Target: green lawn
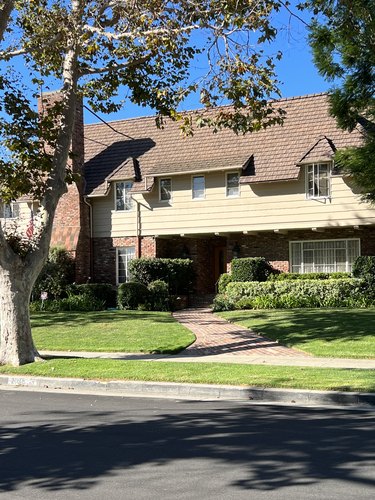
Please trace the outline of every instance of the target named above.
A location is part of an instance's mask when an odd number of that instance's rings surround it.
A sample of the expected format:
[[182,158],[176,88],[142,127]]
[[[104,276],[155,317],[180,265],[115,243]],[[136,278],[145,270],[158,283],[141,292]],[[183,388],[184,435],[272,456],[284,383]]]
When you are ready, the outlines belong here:
[[278,310],[245,310],[220,313],[220,316],[232,322],[242,325],[279,342],[284,345],[298,349],[319,357],[354,358],[375,358],[375,309],[310,309]]
[[39,376],[70,377],[100,380],[132,380],[216,384],[244,385],[262,387],[290,388],[305,389],[375,392],[375,376],[373,370],[366,370],[292,367],[256,365],[245,365],[221,363],[190,363],[151,361],[128,361],[93,359],[54,359],[49,361],[33,363],[16,368],[5,366],[0,366],[0,373],[22,374]]
[[55,313],[47,312],[33,313],[31,320],[33,337],[38,350],[88,351],[99,352],[117,352],[170,353],[177,353],[196,340],[193,334],[174,320],[170,313],[158,312],[126,311],[101,311],[84,313],[74,312],[67,312]]

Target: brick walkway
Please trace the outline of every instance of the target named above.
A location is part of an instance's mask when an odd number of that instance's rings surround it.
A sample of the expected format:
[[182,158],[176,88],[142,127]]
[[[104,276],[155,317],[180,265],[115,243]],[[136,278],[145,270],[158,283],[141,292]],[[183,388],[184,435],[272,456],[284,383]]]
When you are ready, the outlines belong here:
[[202,308],[191,309],[174,312],[173,316],[176,320],[194,333],[197,341],[178,356],[195,356],[229,354],[233,355],[250,356],[307,357],[310,355],[282,346],[275,341],[259,335],[248,329],[235,325],[224,320],[213,314],[210,309]]

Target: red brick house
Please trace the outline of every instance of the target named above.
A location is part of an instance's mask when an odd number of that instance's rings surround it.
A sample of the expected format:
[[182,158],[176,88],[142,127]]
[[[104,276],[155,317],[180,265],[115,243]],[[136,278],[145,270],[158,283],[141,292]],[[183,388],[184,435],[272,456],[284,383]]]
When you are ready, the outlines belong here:
[[[349,134],[338,129],[333,118],[328,115],[327,95],[319,94],[282,100],[277,102],[286,112],[285,124],[240,137],[227,130],[213,134],[212,130],[203,128],[187,139],[182,136],[176,123],[168,121],[163,129],[157,129],[153,116],[112,122],[110,127],[103,123],[83,126],[82,119],[78,123],[73,146],[77,156],[75,169],[83,172],[80,183],[71,187],[61,201],[56,216],[52,244],[62,244],[76,255],[78,280],[84,281],[90,276],[92,281],[118,283],[128,279],[128,262],[135,257],[189,257],[193,259],[197,276],[196,289],[198,293],[211,293],[220,274],[227,270],[233,257],[262,256],[283,271],[307,272],[314,271],[350,271],[353,260],[360,254],[375,254],[375,212],[371,206],[360,201],[359,191],[350,178],[341,174],[332,162],[334,150],[360,144],[361,134],[359,129]],[[84,141],[85,146],[84,167],[80,159]]]

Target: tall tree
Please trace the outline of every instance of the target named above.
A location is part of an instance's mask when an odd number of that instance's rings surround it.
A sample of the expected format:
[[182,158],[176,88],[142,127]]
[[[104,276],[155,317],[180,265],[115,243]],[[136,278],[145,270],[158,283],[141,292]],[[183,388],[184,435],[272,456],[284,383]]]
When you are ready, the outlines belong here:
[[309,39],[313,52],[315,63],[320,73],[327,79],[332,81],[337,85],[331,90],[330,101],[330,110],[340,127],[350,131],[359,126],[363,134],[364,141],[362,147],[338,151],[335,158],[337,163],[343,170],[352,175],[357,184],[365,191],[364,198],[371,202],[375,202],[375,0],[311,0],[306,4],[313,10],[315,17],[310,28],[310,35]]
[[[277,35],[270,21],[270,13],[281,8],[281,2],[274,0],[141,0],[18,0],[14,1],[0,0],[0,197],[6,204],[26,194],[39,202],[39,217],[35,218],[34,234],[30,239],[25,237],[20,228],[9,229],[0,224],[0,318],[1,324],[0,363],[22,364],[34,361],[37,356],[31,336],[28,305],[33,284],[47,257],[54,215],[59,199],[66,190],[66,181],[72,178],[67,166],[78,98],[86,97],[94,110],[105,112],[117,110],[125,99],[141,105],[148,105],[156,110],[158,126],[162,126],[163,117],[179,120],[185,133],[189,135],[194,127],[211,126],[215,130],[228,126],[238,134],[272,125],[283,120],[282,110],[274,109],[267,99],[278,93],[273,57],[268,57],[262,47]],[[42,108],[40,117],[33,107],[39,91],[52,82],[53,86],[60,85],[60,99],[53,105]],[[178,106],[190,92],[200,92],[203,110],[191,115],[178,113]],[[206,57],[208,71],[193,82],[190,77],[191,63]],[[22,62],[31,79],[24,88],[19,82],[24,78],[16,73]],[[233,106],[211,111],[223,101]]]

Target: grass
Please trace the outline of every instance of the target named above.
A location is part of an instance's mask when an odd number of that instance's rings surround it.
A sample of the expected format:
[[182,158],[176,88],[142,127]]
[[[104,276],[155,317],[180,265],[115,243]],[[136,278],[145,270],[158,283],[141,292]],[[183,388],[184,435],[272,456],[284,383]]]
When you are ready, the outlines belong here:
[[48,361],[34,363],[15,368],[7,366],[0,366],[0,374],[8,374],[61,377],[69,377],[99,380],[126,380],[195,383],[256,386],[263,387],[348,391],[375,392],[375,376],[373,370],[315,368],[231,364],[223,363],[198,363],[142,361],[129,361],[94,359],[54,359]]
[[49,312],[33,313],[31,321],[33,338],[38,350],[110,352],[177,353],[195,341],[195,336],[184,327],[177,323],[169,313],[159,312],[125,311],[100,311],[98,312],[69,312],[53,313]]
[[375,358],[375,309],[300,309],[288,310],[249,310],[220,313],[220,316],[232,322],[242,325],[279,342],[284,345],[298,349],[319,357],[352,358]]

